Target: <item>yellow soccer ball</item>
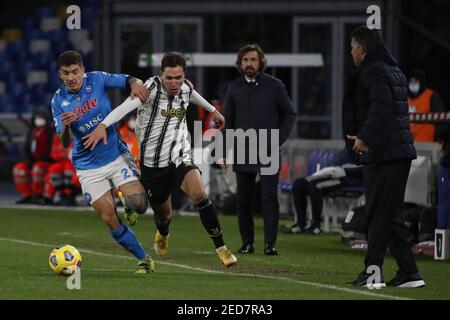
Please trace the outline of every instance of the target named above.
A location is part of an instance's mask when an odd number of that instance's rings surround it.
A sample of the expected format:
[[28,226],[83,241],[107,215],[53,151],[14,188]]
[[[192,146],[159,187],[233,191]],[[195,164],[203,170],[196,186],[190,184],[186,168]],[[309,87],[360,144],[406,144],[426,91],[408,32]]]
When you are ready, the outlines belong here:
[[82,258],[78,250],[74,247],[66,244],[62,244],[57,246],[51,251],[49,259],[49,263],[50,267],[55,273],[68,276],[74,273],[77,269],[81,267]]

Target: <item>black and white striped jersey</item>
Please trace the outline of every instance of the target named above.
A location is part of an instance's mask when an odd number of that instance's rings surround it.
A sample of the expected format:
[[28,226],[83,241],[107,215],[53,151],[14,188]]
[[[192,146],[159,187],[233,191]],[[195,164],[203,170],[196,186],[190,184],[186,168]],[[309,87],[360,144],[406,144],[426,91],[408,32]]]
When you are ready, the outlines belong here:
[[188,163],[192,163],[192,156],[186,121],[186,110],[189,105],[193,87],[189,81],[185,80],[178,95],[176,96],[169,96],[164,89],[162,85],[162,81],[159,76],[155,76],[148,79],[144,84],[150,92],[150,98],[146,103],[138,107],[137,115],[136,134],[140,150],[140,157],[141,163],[147,167],[167,167],[172,162],[178,166],[181,162]]

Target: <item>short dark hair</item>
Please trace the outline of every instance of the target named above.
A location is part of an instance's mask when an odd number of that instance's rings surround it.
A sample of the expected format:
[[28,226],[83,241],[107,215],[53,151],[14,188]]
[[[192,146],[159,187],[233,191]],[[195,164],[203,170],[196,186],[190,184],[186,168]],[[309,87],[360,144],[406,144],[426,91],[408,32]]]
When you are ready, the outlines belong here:
[[72,50],[69,50],[64,52],[60,55],[58,59],[58,63],[59,67],[65,66],[69,66],[75,64],[79,64],[77,65],[83,66],[83,59],[80,53],[76,51]]
[[242,71],[240,67],[242,62],[242,60],[243,56],[247,53],[252,51],[256,51],[258,53],[259,61],[259,71],[264,70],[267,64],[267,60],[266,60],[264,52],[260,46],[258,44],[254,43],[255,44],[248,44],[239,49],[237,58],[236,63],[236,67],[241,73]]
[[161,72],[165,72],[164,71],[166,67],[170,67],[174,68],[180,66],[184,69],[182,70],[185,71],[186,67],[186,59],[184,55],[180,52],[168,52],[166,53],[165,53],[161,61]]
[[362,25],[358,27],[352,32],[350,37],[360,45],[367,54],[373,47],[374,47],[380,43],[381,43],[381,37],[379,33],[376,29],[370,29],[366,27],[368,26]]

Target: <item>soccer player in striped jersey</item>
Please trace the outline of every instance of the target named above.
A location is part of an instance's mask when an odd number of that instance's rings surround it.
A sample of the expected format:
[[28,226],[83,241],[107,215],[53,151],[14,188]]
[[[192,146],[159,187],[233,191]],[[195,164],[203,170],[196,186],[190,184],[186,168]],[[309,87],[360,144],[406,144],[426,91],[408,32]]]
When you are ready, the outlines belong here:
[[141,81],[124,74],[112,74],[97,71],[85,73],[82,56],[77,51],[66,51],[59,56],[59,75],[63,82],[60,88],[55,93],[51,103],[54,123],[62,145],[67,148],[74,139],[74,147],[72,153],[72,161],[80,181],[84,196],[99,214],[101,218],[108,227],[111,235],[122,247],[134,255],[138,260],[138,265],[136,273],[147,273],[154,270],[154,263],[138,241],[132,230],[122,223],[117,214],[111,191],[112,187],[118,187],[125,197],[125,206],[139,213],[144,213],[148,206],[148,200],[144,189],[139,180],[139,172],[125,144],[120,140],[114,127],[109,127],[106,133],[110,142],[108,146],[103,145],[93,151],[83,146],[82,136],[91,131],[111,112],[111,106],[106,93],[108,89],[129,87],[132,95],[144,101],[148,100],[148,92]]
[[185,79],[186,59],[180,52],[167,52],[161,62],[161,71],[160,76],[155,76],[148,79],[145,84],[150,93],[150,98],[145,103],[130,97],[108,115],[93,132],[85,136],[85,147],[93,149],[101,139],[100,146],[107,143],[106,129],[117,122],[125,115],[137,108],[137,117],[136,134],[139,142],[141,166],[141,182],[148,192],[150,203],[155,213],[154,217],[157,230],[155,237],[154,248],[157,254],[162,256],[168,253],[169,227],[172,215],[170,192],[172,186],[180,187],[191,199],[199,211],[201,222],[215,244],[217,254],[224,265],[228,267],[237,264],[237,259],[225,246],[217,212],[215,208],[205,191],[198,168],[193,162],[188,135],[185,113],[189,103],[193,103],[204,108],[208,111],[214,113],[213,120],[220,129],[224,124],[224,118],[217,110],[194,90],[192,84]]

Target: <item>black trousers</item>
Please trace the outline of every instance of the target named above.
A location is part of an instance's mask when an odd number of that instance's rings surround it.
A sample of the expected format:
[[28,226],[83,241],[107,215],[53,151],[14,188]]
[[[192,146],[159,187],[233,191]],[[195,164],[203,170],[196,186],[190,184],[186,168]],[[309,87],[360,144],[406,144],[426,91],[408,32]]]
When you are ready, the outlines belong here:
[[[240,233],[243,244],[254,244],[254,227],[252,207],[252,202],[255,188],[256,172],[236,172],[237,184],[237,214]],[[276,243],[279,220],[278,185],[279,173],[272,175],[260,175],[261,181],[261,203],[264,226],[264,241],[273,245]]]
[[320,227],[321,217],[323,209],[323,199],[325,195],[342,187],[342,183],[337,185],[320,189],[316,185],[320,183],[331,179],[321,179],[313,180],[308,182],[305,177],[304,177],[294,180],[292,191],[296,212],[296,220],[299,227],[305,227],[307,222],[306,220],[307,208],[307,197],[309,196],[311,202],[312,218],[312,225]]
[[401,219],[401,210],[403,206],[406,186],[409,172],[411,165],[411,160],[367,165],[364,166],[364,182],[366,201],[367,230],[368,250],[365,259],[365,266],[376,265],[382,268],[385,253],[387,246],[396,260],[400,273],[408,275],[418,272],[414,257],[409,243],[406,239],[407,231]]

